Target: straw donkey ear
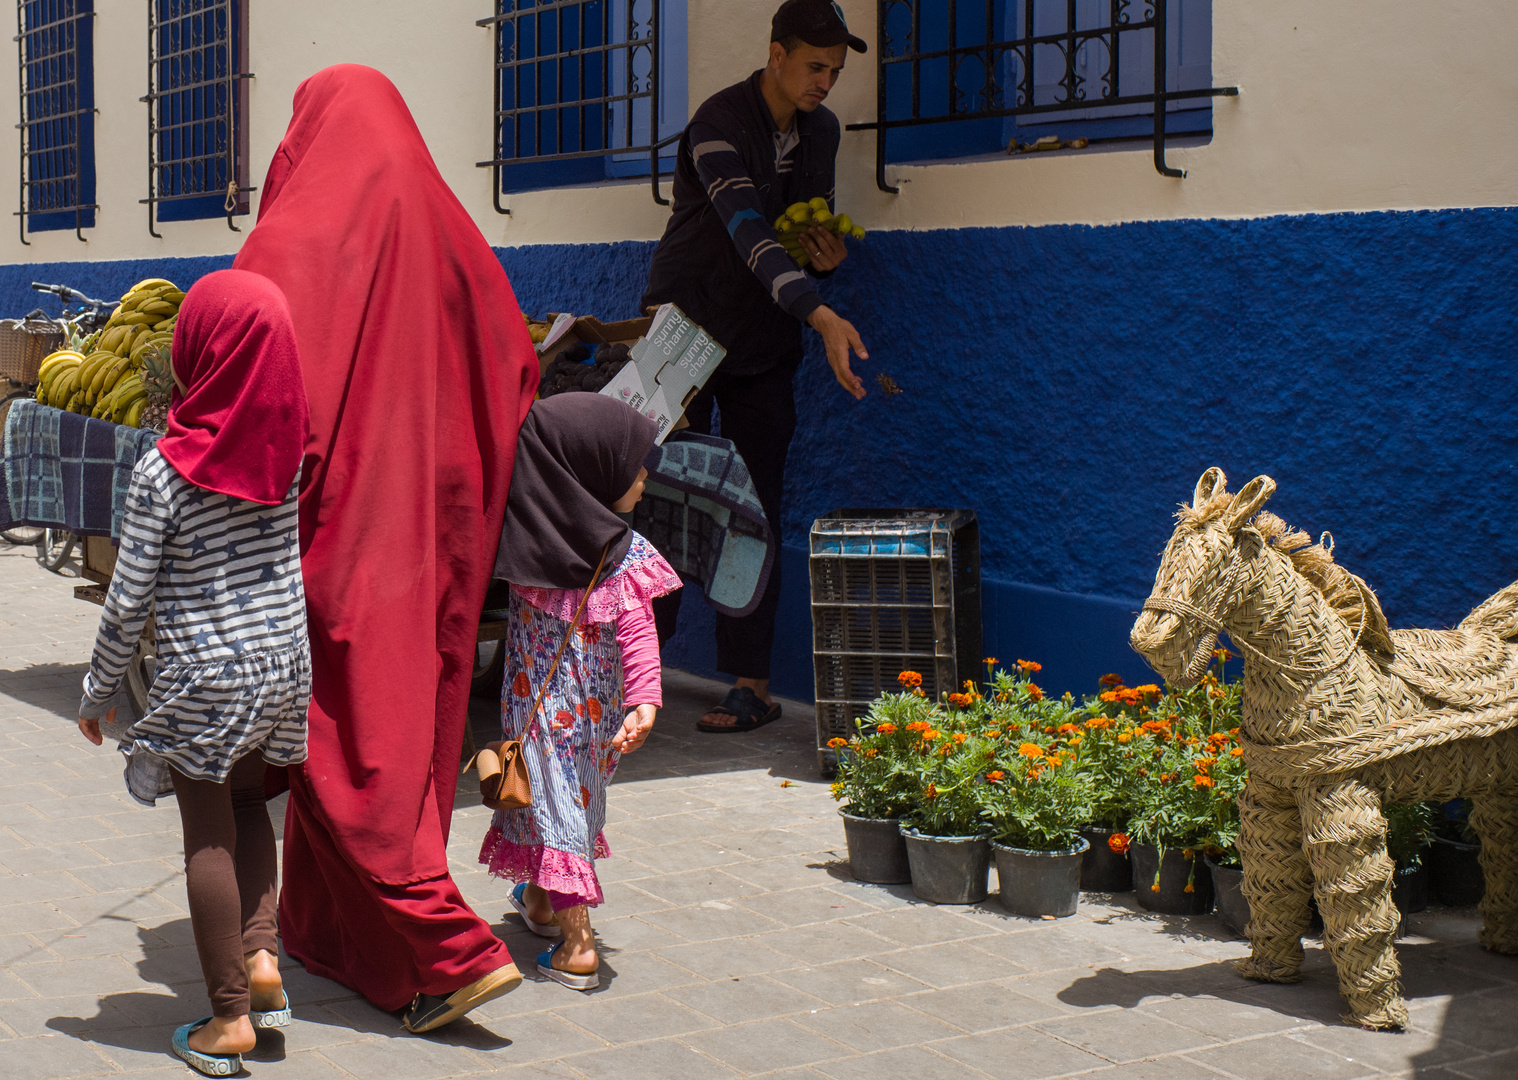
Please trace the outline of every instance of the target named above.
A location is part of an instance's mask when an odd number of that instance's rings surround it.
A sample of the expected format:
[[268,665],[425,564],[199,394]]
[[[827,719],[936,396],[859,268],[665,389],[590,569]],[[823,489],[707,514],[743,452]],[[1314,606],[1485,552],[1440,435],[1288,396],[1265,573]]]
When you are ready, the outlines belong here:
[[1273,493],[1276,487],[1275,481],[1268,476],[1260,475],[1248,483],[1233,499],[1223,516],[1223,524],[1230,533],[1236,533],[1260,509]]
[[1198,480],[1194,493],[1192,507],[1196,511],[1203,510],[1207,502],[1216,494],[1226,490],[1226,477],[1220,467],[1213,466],[1207,469]]

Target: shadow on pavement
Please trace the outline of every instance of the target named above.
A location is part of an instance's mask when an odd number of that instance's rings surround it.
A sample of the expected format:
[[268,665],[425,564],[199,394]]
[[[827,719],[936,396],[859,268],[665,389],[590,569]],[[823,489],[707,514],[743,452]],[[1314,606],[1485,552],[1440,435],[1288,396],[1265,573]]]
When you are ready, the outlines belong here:
[[38,664],[16,669],[0,669],[0,694],[31,707],[46,710],[64,719],[75,720],[84,677],[90,665],[86,662],[69,664],[51,663]]

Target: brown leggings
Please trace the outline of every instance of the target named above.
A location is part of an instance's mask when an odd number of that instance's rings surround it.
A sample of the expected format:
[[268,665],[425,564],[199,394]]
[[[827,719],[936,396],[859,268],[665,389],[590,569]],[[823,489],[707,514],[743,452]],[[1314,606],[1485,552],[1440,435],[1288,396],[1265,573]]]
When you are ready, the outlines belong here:
[[256,748],[236,762],[226,783],[192,779],[172,769],[172,779],[181,814],[192,930],[215,1017],[242,1017],[251,1011],[244,955],[263,948],[277,954],[276,909],[277,860],[274,833],[265,802],[263,755]]

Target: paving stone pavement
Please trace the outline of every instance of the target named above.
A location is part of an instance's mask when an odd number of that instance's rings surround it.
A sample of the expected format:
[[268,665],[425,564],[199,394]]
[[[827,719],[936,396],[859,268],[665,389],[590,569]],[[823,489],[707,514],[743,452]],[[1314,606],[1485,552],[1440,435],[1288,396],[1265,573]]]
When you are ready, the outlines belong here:
[[[1130,896],[1085,896],[1075,917],[1051,922],[1010,917],[995,903],[945,908],[915,902],[908,888],[859,885],[848,875],[840,821],[816,769],[809,709],[787,701],[787,720],[749,736],[700,737],[690,724],[715,685],[671,672],[667,706],[646,749],[624,761],[610,799],[608,835],[617,856],[600,864],[608,902],[595,918],[603,949],[603,988],[583,995],[537,979],[531,962],[539,944],[506,909],[506,886],[482,873],[475,858],[488,815],[461,791],[450,850],[460,886],[530,974],[518,990],[432,1037],[406,1036],[393,1016],[284,959],[296,1023],[264,1037],[246,1073],[275,1080],[353,1077],[416,1080],[502,1073],[514,1077],[704,1078],[761,1075],[789,1080],[995,1077],[1022,1080],[1068,1075],[1135,1080],[1404,1077],[1485,1080],[1518,1076],[1518,959],[1484,953],[1473,909],[1437,909],[1416,917],[1400,948],[1414,1029],[1398,1036],[1344,1027],[1332,970],[1321,948],[1310,946],[1306,978],[1295,987],[1245,983],[1227,963],[1247,951],[1212,918],[1170,919],[1137,911]],[[43,572],[23,549],[0,548],[0,1078],[17,1080],[124,1075],[156,1079],[191,1075],[165,1052],[172,1026],[208,1012],[189,929],[176,807],[136,808],[121,788],[117,753],[87,745],[71,723],[99,610],[72,597],[73,580]],[[482,736],[495,721],[488,702],[472,718]]]

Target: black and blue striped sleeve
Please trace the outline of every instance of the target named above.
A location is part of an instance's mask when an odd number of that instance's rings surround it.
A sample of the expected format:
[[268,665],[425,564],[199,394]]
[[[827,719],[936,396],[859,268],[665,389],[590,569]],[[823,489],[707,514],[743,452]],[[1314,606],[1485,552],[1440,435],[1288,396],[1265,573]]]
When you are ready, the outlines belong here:
[[766,288],[774,302],[803,323],[823,303],[812,280],[786,252],[777,239],[770,221],[766,218],[757,191],[739,151],[718,128],[706,124],[691,123],[690,134],[693,161],[700,180],[741,257]]
[[168,497],[153,482],[144,465],[157,459],[150,455],[134,473],[127,496],[116,566],[110,583],[78,716],[89,718],[105,715],[119,690],[150,611],[163,555],[164,538],[172,528],[172,514]]

